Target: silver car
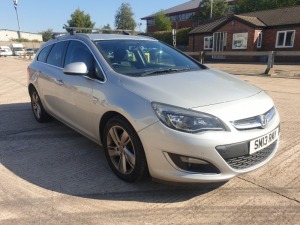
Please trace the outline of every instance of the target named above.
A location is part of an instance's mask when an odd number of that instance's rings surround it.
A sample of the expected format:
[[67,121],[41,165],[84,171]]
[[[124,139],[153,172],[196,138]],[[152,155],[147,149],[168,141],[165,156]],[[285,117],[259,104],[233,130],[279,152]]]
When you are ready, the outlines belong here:
[[236,176],[256,169],[267,163],[275,154],[279,146],[280,122],[279,115],[270,96],[260,89],[223,72],[206,67],[177,50],[154,39],[140,36],[101,34],[77,34],[63,36],[45,43],[40,49],[28,69],[28,88],[35,119],[39,122],[48,122],[53,116],[103,147],[109,166],[118,177],[129,182],[137,181],[149,174],[156,179],[175,182],[214,182],[225,181]]

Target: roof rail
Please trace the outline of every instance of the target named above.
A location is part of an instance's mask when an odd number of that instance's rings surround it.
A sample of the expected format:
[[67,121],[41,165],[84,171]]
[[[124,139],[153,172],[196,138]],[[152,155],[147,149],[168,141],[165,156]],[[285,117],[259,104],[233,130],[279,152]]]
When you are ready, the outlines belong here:
[[92,33],[104,33],[111,32],[117,34],[122,34],[129,35],[133,33],[133,30],[117,29],[114,30],[110,29],[104,29],[94,28],[78,27],[70,27],[65,25],[64,27],[63,25],[63,29],[66,29],[69,34],[72,35],[73,35],[77,33],[77,31],[88,30],[92,31]]

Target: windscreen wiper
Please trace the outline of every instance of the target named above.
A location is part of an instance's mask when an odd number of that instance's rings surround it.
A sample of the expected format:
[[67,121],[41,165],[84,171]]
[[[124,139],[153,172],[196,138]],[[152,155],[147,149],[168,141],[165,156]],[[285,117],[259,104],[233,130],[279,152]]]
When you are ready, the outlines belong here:
[[162,69],[156,70],[147,71],[141,74],[141,76],[147,76],[157,74],[168,73],[172,73],[176,72],[187,71],[191,69],[189,68],[170,68],[166,69]]

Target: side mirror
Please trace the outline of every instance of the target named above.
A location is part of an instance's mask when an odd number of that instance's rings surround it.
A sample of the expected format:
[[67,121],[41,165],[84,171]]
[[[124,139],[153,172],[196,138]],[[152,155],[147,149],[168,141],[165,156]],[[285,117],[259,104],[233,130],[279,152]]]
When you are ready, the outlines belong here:
[[73,62],[75,63],[71,63],[65,66],[63,70],[64,74],[71,75],[87,75],[88,73],[87,67],[85,63],[81,62]]

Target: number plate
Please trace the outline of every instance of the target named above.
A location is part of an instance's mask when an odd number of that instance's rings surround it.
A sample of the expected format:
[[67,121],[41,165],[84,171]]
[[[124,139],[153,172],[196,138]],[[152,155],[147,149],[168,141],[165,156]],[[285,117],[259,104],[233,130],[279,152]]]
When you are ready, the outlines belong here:
[[279,130],[278,128],[269,133],[256,139],[251,141],[250,144],[250,148],[249,153],[250,155],[261,150],[261,149],[265,148],[270,145],[278,139],[279,134]]

